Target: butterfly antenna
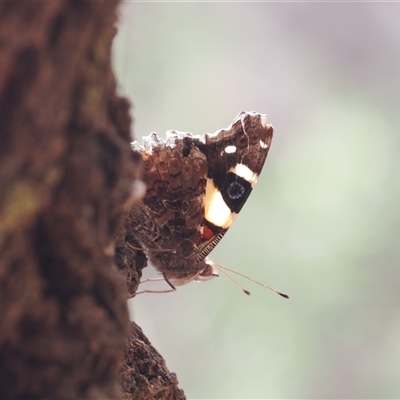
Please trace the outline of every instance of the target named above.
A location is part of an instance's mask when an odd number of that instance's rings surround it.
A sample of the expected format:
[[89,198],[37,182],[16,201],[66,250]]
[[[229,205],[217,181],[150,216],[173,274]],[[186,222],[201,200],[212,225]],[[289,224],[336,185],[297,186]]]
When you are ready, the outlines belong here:
[[223,267],[219,265],[214,265],[216,268],[227,276],[238,286],[247,294],[251,294],[249,292],[239,285],[226,271],[236,274],[257,284],[287,299],[291,298],[290,297],[289,295],[279,291],[256,280],[248,276],[236,271],[230,269],[226,267]]
[[237,286],[247,295],[248,295],[252,294],[247,290],[242,287],[238,282],[225,271],[219,266],[215,265],[212,265],[215,267],[221,272],[225,275]]

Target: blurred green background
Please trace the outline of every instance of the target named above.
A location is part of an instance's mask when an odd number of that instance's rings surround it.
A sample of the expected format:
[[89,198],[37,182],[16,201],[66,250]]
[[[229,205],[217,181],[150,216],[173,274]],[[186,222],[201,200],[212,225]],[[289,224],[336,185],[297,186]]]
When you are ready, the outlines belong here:
[[120,10],[120,22],[113,55],[121,92],[134,101],[134,133],[138,139],[154,130],[160,133],[173,129],[201,134],[227,127],[241,110],[267,113],[275,129],[274,141],[258,185],[230,231],[212,253],[214,262],[245,273],[291,295],[291,300],[285,300],[248,281],[240,280],[252,294],[248,297],[223,276],[208,282],[187,284],[171,294],[145,294],[131,301],[132,315],[167,361],[168,367],[177,374],[181,385],[189,399],[317,398],[400,398],[400,212],[399,146],[400,142],[400,3],[147,3],[123,3]]

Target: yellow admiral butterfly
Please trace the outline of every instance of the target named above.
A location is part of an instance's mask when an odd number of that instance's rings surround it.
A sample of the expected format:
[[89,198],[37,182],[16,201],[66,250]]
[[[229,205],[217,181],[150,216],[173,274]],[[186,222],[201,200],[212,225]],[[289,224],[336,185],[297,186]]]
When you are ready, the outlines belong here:
[[[253,112],[241,112],[229,127],[212,134],[197,136],[187,133],[169,131],[165,140],[158,137],[155,133],[143,138],[143,146],[134,141],[132,146],[134,151],[140,152],[144,161],[143,180],[147,188],[146,196],[129,212],[128,221],[131,232],[143,248],[134,250],[144,250],[152,265],[160,272],[173,291],[176,286],[193,281],[205,280],[218,275],[217,269],[226,274],[225,270],[244,275],[216,265],[207,257],[228,230],[249,196],[256,183],[265,162],[273,136],[273,127],[267,123],[267,116]],[[262,285],[285,297],[289,296]]]

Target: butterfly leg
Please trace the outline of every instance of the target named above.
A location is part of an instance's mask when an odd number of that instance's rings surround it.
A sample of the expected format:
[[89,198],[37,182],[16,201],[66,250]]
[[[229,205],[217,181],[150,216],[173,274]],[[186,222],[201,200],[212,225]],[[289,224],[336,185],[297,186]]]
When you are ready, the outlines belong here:
[[147,282],[152,282],[165,280],[171,288],[172,289],[158,290],[143,290],[134,294],[136,295],[144,293],[168,293],[176,291],[176,289],[174,285],[163,275],[163,277],[157,278],[148,278],[140,282],[140,284]]

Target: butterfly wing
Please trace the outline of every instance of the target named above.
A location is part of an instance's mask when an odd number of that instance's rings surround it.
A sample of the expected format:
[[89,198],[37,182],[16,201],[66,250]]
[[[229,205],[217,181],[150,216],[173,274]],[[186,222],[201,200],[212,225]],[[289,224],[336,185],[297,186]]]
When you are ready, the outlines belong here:
[[186,283],[205,271],[208,265],[205,258],[222,238],[252,191],[264,164],[271,143],[273,132],[272,126],[267,124],[267,116],[262,114],[241,112],[229,128],[201,136],[194,136],[189,133],[167,132],[167,140],[159,139],[155,133],[143,138],[143,146],[134,143],[133,148],[141,153],[144,163],[143,179],[147,187],[147,192],[141,203],[134,207],[129,216],[132,232],[146,249],[151,262],[168,280],[178,284]]
[[267,123],[267,115],[250,112],[241,112],[228,129],[219,131],[214,134],[205,134],[204,146],[198,142],[198,146],[206,156],[208,165],[205,206],[205,228],[203,234],[204,243],[199,258],[205,258],[220,240],[230,226],[248,198],[258,179],[266,159],[271,143],[273,135],[273,127]]
[[[143,200],[131,212],[132,225],[146,248],[170,250],[176,252],[183,251],[183,255],[192,251],[196,251],[202,242],[200,231],[204,213],[206,177],[207,173],[207,161],[205,155],[194,145],[191,134],[181,134],[177,132],[168,132],[166,140],[161,139],[155,133],[143,138],[143,146],[134,143],[134,150],[141,152],[143,160],[143,180],[147,187],[147,191]],[[180,248],[188,238],[192,243],[193,248],[187,250]]]

